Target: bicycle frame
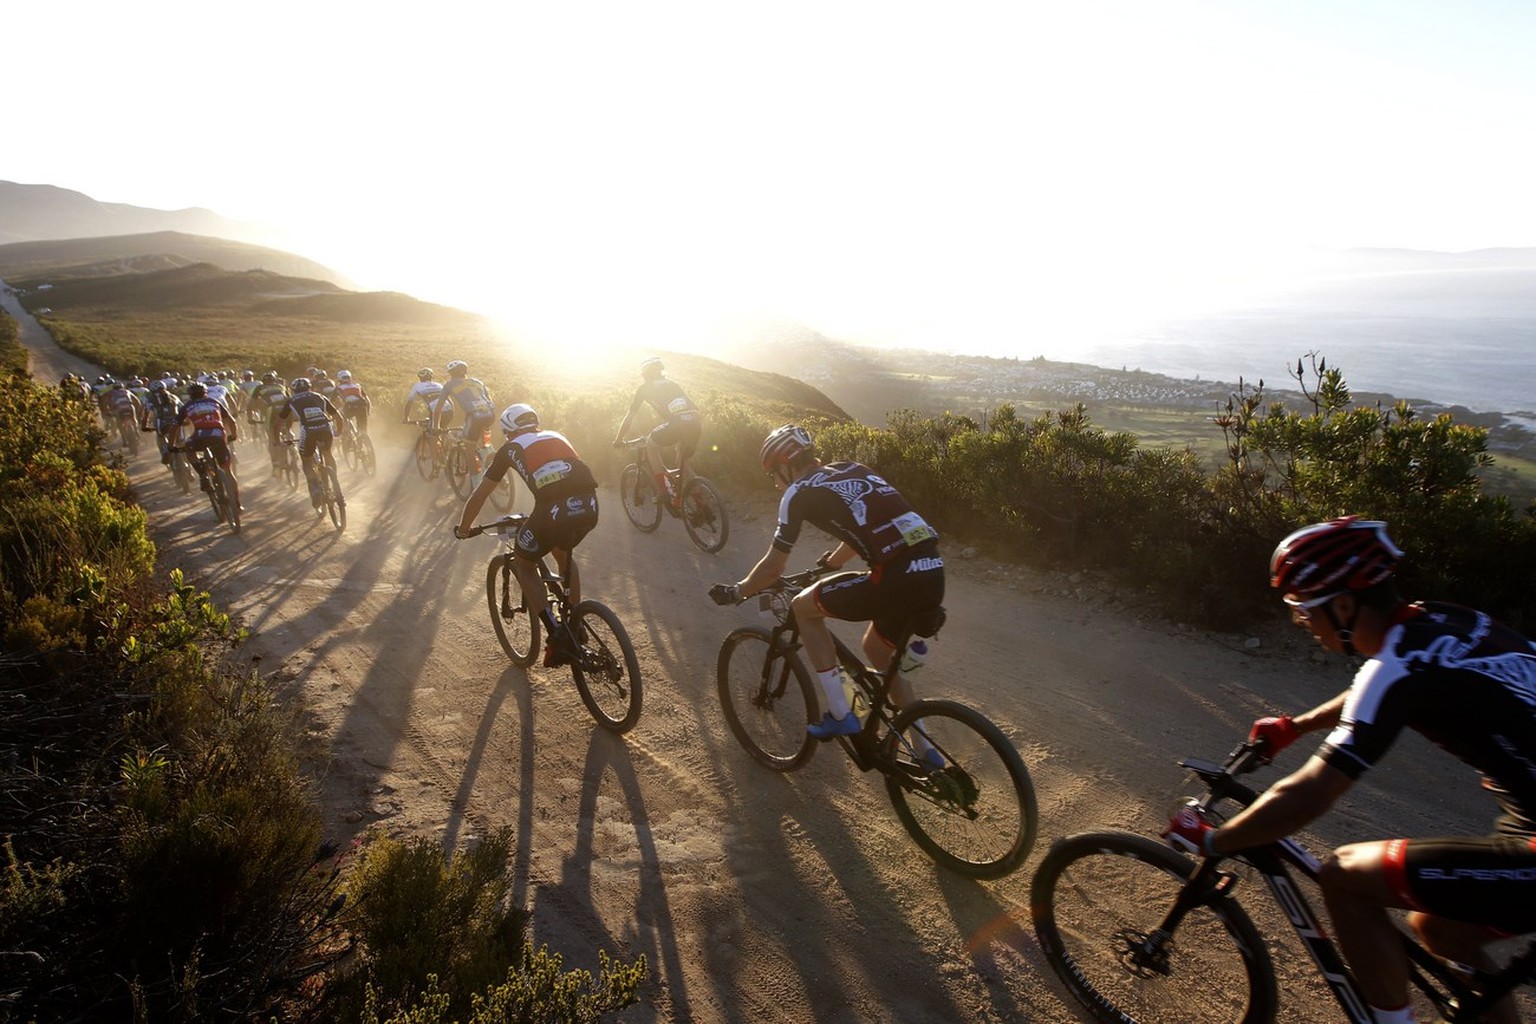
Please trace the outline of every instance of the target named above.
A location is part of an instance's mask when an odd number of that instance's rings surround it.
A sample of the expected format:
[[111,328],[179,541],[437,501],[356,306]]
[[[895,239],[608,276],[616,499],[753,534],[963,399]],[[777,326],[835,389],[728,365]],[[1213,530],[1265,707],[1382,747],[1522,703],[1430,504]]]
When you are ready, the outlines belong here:
[[[540,579],[544,586],[550,612],[557,626],[564,626],[569,616],[568,575],[551,570],[548,556],[542,556],[534,563]],[[495,532],[505,557],[515,558],[515,540],[517,533],[527,518],[527,513],[515,513],[495,522],[474,526],[476,532]],[[573,564],[574,552],[568,556],[567,568]]]
[[[1288,866],[1316,884],[1322,864],[1292,836],[1261,847],[1237,852],[1229,858],[1248,864],[1262,875],[1271,894],[1352,1024],[1373,1024],[1374,1018],[1352,972],[1301,889],[1295,885]],[[1499,973],[1473,972],[1470,981],[1404,932],[1401,939],[1410,961],[1410,981],[1448,1021],[1480,1021],[1482,1012],[1520,985],[1536,977],[1536,940]],[[1197,774],[1210,790],[1200,805],[1204,809],[1223,799],[1247,808],[1259,794],[1233,777],[1264,763],[1255,748],[1245,742],[1225,766],[1194,758],[1181,761],[1181,766]],[[1206,858],[1201,862],[1161,928],[1170,936],[1188,909],[1211,899],[1227,897],[1237,879],[1221,869],[1219,858]]]

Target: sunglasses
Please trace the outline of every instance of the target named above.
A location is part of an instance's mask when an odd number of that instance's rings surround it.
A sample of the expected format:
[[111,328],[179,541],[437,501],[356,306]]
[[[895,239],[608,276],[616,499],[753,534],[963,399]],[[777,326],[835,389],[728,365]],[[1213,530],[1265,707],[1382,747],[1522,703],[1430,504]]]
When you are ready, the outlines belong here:
[[1291,611],[1294,617],[1301,621],[1309,621],[1312,617],[1312,610],[1329,603],[1343,592],[1333,592],[1318,597],[1303,599],[1291,594],[1284,595],[1282,599],[1285,604]]

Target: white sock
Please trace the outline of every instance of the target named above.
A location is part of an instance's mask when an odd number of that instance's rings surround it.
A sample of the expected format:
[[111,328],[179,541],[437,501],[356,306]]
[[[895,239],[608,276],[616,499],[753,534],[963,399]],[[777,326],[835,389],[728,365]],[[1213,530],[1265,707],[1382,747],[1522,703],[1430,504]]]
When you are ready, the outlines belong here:
[[1418,1019],[1412,1003],[1397,1009],[1384,1009],[1373,1006],[1369,1007],[1377,1024],[1418,1024]]
[[827,704],[828,710],[835,719],[842,719],[851,711],[844,693],[841,673],[837,666],[817,673]]

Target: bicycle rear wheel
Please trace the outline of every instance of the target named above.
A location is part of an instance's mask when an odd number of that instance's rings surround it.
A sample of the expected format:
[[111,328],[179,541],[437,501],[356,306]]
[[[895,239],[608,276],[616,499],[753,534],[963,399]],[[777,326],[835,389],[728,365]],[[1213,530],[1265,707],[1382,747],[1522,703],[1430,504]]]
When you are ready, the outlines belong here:
[[654,532],[661,522],[662,508],[656,496],[654,482],[647,473],[642,472],[638,464],[632,463],[623,470],[620,485],[622,503],[627,516],[634,526],[643,532]]
[[729,535],[729,524],[724,500],[711,482],[703,477],[695,477],[683,486],[681,500],[682,516],[687,533],[695,544],[706,553],[716,553],[724,547]]
[[222,468],[215,469],[216,485],[232,532],[237,533],[241,530],[241,514],[239,505],[231,496],[236,492],[229,471]]
[[365,476],[371,477],[375,475],[377,467],[376,454],[373,443],[368,435],[365,433],[358,436],[357,443],[359,464]]
[[467,498],[473,487],[473,474],[475,470],[475,459],[465,445],[459,444],[449,448],[447,464],[447,474],[449,483],[455,495],[460,498]]
[[283,445],[284,453],[282,457],[282,472],[290,491],[296,491],[303,476],[295,443],[288,443]]
[[1181,1024],[1196,1017],[1204,1023],[1261,1024],[1274,1020],[1278,1000],[1274,972],[1265,944],[1246,913],[1230,896],[1212,895],[1185,915],[1173,936],[1162,931],[1165,919],[1195,868],[1195,863],[1151,839],[1126,833],[1084,833],[1057,841],[1035,870],[1031,893],[1032,916],[1038,940],[1055,973],[1097,1020],[1111,1024]]
[[170,466],[174,479],[183,494],[190,493],[193,473],[187,463],[185,455],[179,452],[173,452],[170,456],[171,461]]
[[436,464],[435,441],[430,435],[423,433],[417,437],[414,456],[417,470],[423,480],[430,480],[435,472]]
[[338,441],[342,451],[342,457],[349,470],[355,470],[359,464],[360,451],[357,437],[351,438],[339,438]]
[[819,707],[809,671],[793,652],[767,661],[772,635],[766,628],[747,626],[733,631],[723,642],[717,660],[717,691],[728,726],[742,747],[758,762],[776,771],[787,772],[805,765],[815,753],[817,743],[806,731],[807,725],[815,721]]
[[333,464],[321,467],[322,478],[326,481],[326,505],[328,514],[337,531],[344,531],[346,524],[346,507],[336,468]]
[[580,649],[571,664],[578,693],[600,726],[616,733],[625,733],[637,723],[642,709],[643,691],[637,657],[626,631],[616,614],[604,605],[591,601],[583,601],[573,611],[569,625]]
[[515,505],[516,495],[514,478],[516,474],[509,470],[490,494],[490,502],[499,512],[510,513]]
[[502,554],[493,558],[488,565],[486,583],[488,607],[492,624],[501,647],[514,664],[527,668],[532,663],[539,648],[540,626],[538,619],[531,615],[523,596],[521,587],[511,566],[512,555]]
[[[997,878],[1012,872],[1024,861],[1033,844],[1037,822],[1036,798],[1028,772],[1017,750],[996,725],[975,709],[952,701],[921,700],[901,709],[886,737],[884,752],[891,763],[886,772],[887,792],[904,827],[921,848],[943,866],[972,878]],[[919,731],[944,758],[944,767],[933,770],[916,757],[910,738]]]

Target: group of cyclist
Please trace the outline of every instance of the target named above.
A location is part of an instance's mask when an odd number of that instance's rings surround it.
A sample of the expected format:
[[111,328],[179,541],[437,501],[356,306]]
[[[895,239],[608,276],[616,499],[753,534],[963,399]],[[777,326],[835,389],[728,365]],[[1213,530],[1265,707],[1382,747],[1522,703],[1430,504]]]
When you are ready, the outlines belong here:
[[[1248,736],[1272,757],[1307,732],[1326,733],[1314,756],[1239,814],[1219,825],[1183,808],[1163,832],[1171,844],[1197,856],[1217,858],[1285,837],[1321,816],[1385,753],[1405,727],[1419,732],[1477,770],[1503,810],[1489,836],[1374,840],[1341,846],[1324,864],[1320,880],[1339,941],[1380,1024],[1402,1024],[1416,1019],[1408,999],[1407,962],[1387,910],[1402,907],[1426,947],[1451,960],[1487,969],[1489,943],[1536,928],[1536,645],[1482,613],[1457,606],[1404,600],[1394,584],[1403,555],[1382,522],[1347,516],[1299,528],[1278,543],[1268,577],[1297,623],[1327,651],[1364,659],[1348,689],[1305,713],[1260,718]],[[848,735],[860,726],[845,697],[827,619],[866,622],[862,652],[877,671],[888,667],[909,621],[939,607],[945,592],[938,533],[891,484],[865,464],[822,460],[811,433],[792,423],[768,433],[758,454],[762,468],[782,494],[771,544],[743,579],[709,588],[716,604],[737,604],[779,579],[806,523],[837,539],[822,564],[841,570],[857,555],[866,568],[829,574],[799,593],[791,604],[827,709],[807,730],[819,740]],[[444,385],[425,367],[406,398],[403,423],[419,403],[437,430],[458,409],[465,438],[482,438],[496,421],[503,436],[466,502],[453,534],[466,538],[493,489],[514,470],[534,496],[534,507],[515,539],[514,571],[548,627],[535,562],[552,553],[577,604],[580,580],[571,553],[599,520],[596,477],[565,435],[543,426],[531,405],[514,402],[497,416],[487,388],[455,359]],[[219,385],[200,380],[61,382],[61,388],[98,401],[104,420],[129,413],[154,422],[165,454],[168,428],[192,429],[192,442],[212,445],[222,460],[238,432],[232,404],[240,401],[253,422],[266,421],[275,445],[280,423],[297,422],[303,447],[328,446],[347,416],[366,425],[367,393],[344,371],[333,381],[314,368],[285,387],[274,373]],[[703,427],[701,413],[656,358],[644,361],[639,387],[614,439],[619,445],[643,406],[657,418],[646,453],[661,496],[673,494],[663,453],[671,450],[686,475]],[[900,705],[916,698],[910,680],[898,672],[891,696]],[[543,663],[562,665],[572,654],[551,640]],[[1517,1020],[1512,1000],[1504,999],[1488,1020]],[[942,764],[938,751],[920,747],[919,754]]]

